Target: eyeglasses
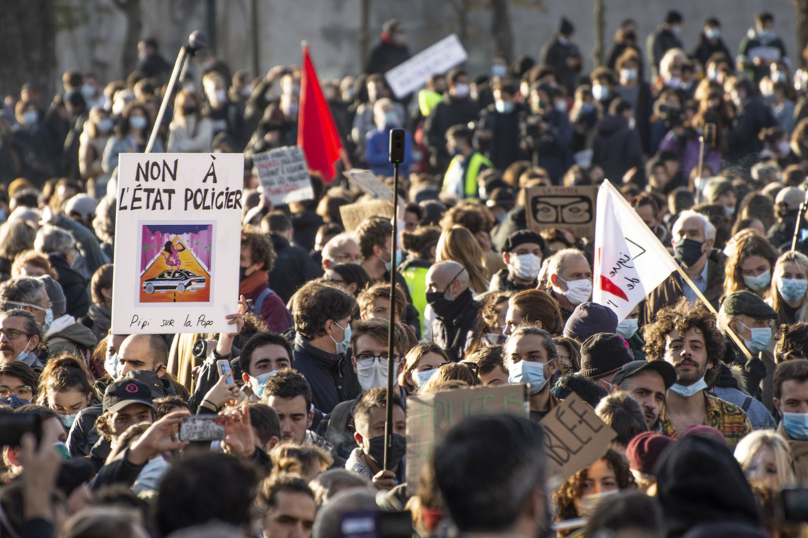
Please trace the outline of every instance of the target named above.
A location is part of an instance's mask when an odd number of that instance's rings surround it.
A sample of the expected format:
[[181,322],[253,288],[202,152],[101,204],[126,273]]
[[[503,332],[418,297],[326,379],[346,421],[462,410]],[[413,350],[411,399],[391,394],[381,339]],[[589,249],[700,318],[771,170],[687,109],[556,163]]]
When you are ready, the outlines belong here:
[[38,310],[45,311],[52,308],[52,304],[50,303],[45,307],[43,307],[29,303],[18,302],[14,301],[4,301],[4,304],[8,304],[25,307],[26,306],[31,307]]
[[19,398],[25,400],[30,400],[33,392],[32,387],[28,386],[20,386],[12,389],[5,387],[0,388],[0,397],[4,398],[8,398],[13,394]]
[[14,340],[18,338],[24,334],[27,336],[29,335],[23,331],[15,329],[0,329],[0,335],[5,334],[9,339]]
[[335,259],[333,261],[341,262],[348,261],[352,261],[356,258],[349,253],[345,253],[341,254],[336,254],[331,256]]
[[[377,355],[370,353],[362,353],[355,356],[356,361],[358,362],[376,359],[380,359],[387,362],[389,356],[388,353],[384,353]],[[401,359],[400,355],[394,354],[393,358],[395,362]]]

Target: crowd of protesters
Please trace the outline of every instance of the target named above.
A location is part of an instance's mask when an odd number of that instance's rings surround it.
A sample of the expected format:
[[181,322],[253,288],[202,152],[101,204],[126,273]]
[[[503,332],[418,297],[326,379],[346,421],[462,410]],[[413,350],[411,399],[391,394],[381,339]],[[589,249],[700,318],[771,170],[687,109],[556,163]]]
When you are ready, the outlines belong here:
[[[489,73],[473,76],[460,67],[432,78],[413,96],[393,96],[383,74],[410,58],[405,27],[389,20],[361,75],[320,81],[345,151],[339,168],[367,168],[392,185],[387,149],[390,129],[407,129],[398,248],[393,248],[390,217],[368,217],[354,230],[344,229],[340,207],[370,199],[346,180],[310,176],[315,198],[275,208],[262,193],[252,156],[297,142],[300,67],[275,67],[265,76],[236,71],[205,49],[198,52],[174,95],[164,95],[171,66],[150,38],[139,43],[139,67],[123,81],[99,81],[94,74],[67,71],[51,104],[29,83],[0,107],[0,439],[10,439],[13,419],[38,416],[40,431],[3,448],[0,534],[18,538],[168,537],[325,538],[368,534],[349,515],[409,510],[416,536],[753,537],[805,537],[798,510],[784,510],[785,490],[808,483],[808,234],[802,232],[808,153],[808,73],[790,61],[771,13],[759,12],[734,57],[715,18],[707,19],[690,53],[680,39],[683,16],[671,10],[643,47],[633,19],[618,28],[606,64],[586,74],[573,23],[565,17],[539,54],[512,59],[496,52]],[[227,316],[230,333],[143,335],[111,333],[117,168],[120,153],[144,151],[162,100],[170,100],[153,151],[245,153],[238,311]],[[576,237],[562,227],[530,231],[524,193],[533,186],[597,186],[609,179],[674,257],[700,294],[674,272],[622,321],[607,307],[592,302],[593,238]],[[528,383],[529,412],[525,417],[473,416],[444,433],[416,485],[407,483],[407,399],[413,394]],[[598,460],[559,483],[549,472],[541,421],[574,393],[618,434]],[[222,417],[223,440],[185,442],[177,434],[185,416]],[[391,331],[394,353],[391,438],[384,466],[389,340]],[[219,375],[219,360],[229,360],[233,376]]]

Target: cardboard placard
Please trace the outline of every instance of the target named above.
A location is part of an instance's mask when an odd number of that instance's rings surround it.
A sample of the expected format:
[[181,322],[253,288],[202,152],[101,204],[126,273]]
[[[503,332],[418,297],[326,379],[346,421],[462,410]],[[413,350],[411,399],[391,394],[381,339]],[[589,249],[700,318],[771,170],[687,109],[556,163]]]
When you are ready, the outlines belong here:
[[403,63],[388,71],[385,75],[388,84],[397,98],[403,98],[424,85],[433,74],[444,74],[454,67],[466,61],[468,57],[466,52],[456,34],[452,34],[419,53]]
[[373,200],[375,201],[359,202],[341,206],[340,211],[344,227],[346,232],[355,231],[366,218],[378,216],[390,218],[394,217],[393,202],[382,200]]
[[541,420],[540,424],[545,434],[545,443],[548,467],[547,478],[554,478],[558,485],[581,469],[589,466],[603,456],[609,447],[609,443],[618,435],[595,414],[595,410],[573,392],[557,407]]
[[124,153],[120,156],[115,239],[115,268],[113,280],[112,332],[116,334],[153,334],[225,332],[233,329],[224,316],[237,312],[240,242],[241,220],[244,154],[146,154]]
[[414,492],[418,489],[419,478],[432,453],[435,444],[441,440],[448,430],[469,416],[487,414],[508,414],[527,418],[529,412],[527,384],[462,389],[442,392],[432,394],[414,394],[407,398],[407,444],[406,451],[407,465],[406,470],[408,487]]
[[582,186],[578,187],[532,187],[526,191],[526,211],[529,227],[536,232],[551,228],[560,228],[568,231],[576,237],[585,237],[594,240],[596,222],[595,218],[596,206],[597,186]]
[[371,172],[366,170],[353,169],[343,173],[355,183],[367,194],[377,199],[384,200],[393,201],[394,197],[393,190],[380,180],[376,175]]
[[310,180],[307,162],[302,148],[297,146],[279,148],[263,153],[254,155],[253,160],[254,165],[257,170],[262,187],[264,196],[268,198],[274,206],[314,199],[314,192]]

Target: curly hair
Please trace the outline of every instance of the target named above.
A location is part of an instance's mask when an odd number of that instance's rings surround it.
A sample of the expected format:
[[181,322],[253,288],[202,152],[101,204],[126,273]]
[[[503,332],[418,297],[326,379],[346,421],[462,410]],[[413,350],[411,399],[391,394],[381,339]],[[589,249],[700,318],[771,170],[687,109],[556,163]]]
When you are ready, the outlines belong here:
[[300,289],[294,296],[293,317],[296,331],[309,341],[325,334],[325,325],[328,320],[339,321],[351,315],[356,307],[356,301],[354,297],[341,289],[316,282],[309,282]]
[[251,231],[243,227],[241,235],[241,247],[246,246],[250,248],[251,256],[253,263],[263,262],[263,267],[259,270],[270,272],[273,267],[276,255],[268,235]]
[[808,357],[808,322],[799,322],[791,325],[784,324],[780,326],[780,333],[774,351],[775,362],[778,364],[796,358],[801,358]]
[[[560,486],[554,495],[554,500],[557,505],[557,522],[580,517],[573,502],[582,496],[585,483],[588,477],[588,467],[579,471]],[[601,459],[605,461],[609,467],[615,474],[619,491],[635,487],[635,481],[628,463],[622,455],[610,448]]]
[[741,265],[748,257],[759,256],[767,260],[770,265],[770,271],[774,270],[779,255],[764,236],[754,229],[747,229],[738,233],[731,248],[731,252],[726,263],[724,286],[724,296],[738,291],[747,290],[741,271]]
[[705,372],[705,382],[711,387],[719,373],[719,366],[721,359],[725,355],[726,345],[726,340],[717,328],[715,316],[701,303],[692,306],[683,296],[676,305],[664,308],[657,313],[656,320],[653,324],[647,325],[643,328],[645,343],[644,350],[649,361],[656,360],[665,360],[666,342],[667,335],[674,329],[682,335],[692,328],[698,329],[704,337],[708,364],[714,366]]

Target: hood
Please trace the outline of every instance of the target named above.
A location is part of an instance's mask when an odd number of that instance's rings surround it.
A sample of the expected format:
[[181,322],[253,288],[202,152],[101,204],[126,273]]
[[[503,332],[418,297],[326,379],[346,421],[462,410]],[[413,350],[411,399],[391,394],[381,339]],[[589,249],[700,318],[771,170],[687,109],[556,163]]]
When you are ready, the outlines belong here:
[[288,240],[284,237],[276,233],[271,233],[270,236],[273,248],[277,254],[278,250],[288,247],[290,244]]
[[321,216],[314,211],[307,210],[299,213],[291,213],[291,219],[294,229],[297,231],[303,228],[310,227],[318,227],[324,223]]
[[670,448],[657,465],[658,494],[668,536],[681,536],[697,525],[723,521],[728,521],[760,527],[763,521],[757,502],[739,464],[726,444],[712,437],[697,435],[683,437]]
[[621,116],[616,116],[610,115],[603,118],[598,126],[598,134],[604,136],[609,136],[626,127],[628,124],[627,120]]
[[75,322],[72,316],[63,316],[54,321],[54,326],[64,318],[69,318],[73,322],[53,332],[49,332],[48,336],[48,340],[59,337],[65,339],[87,348],[93,348],[97,343],[97,339],[90,329],[83,325]]

